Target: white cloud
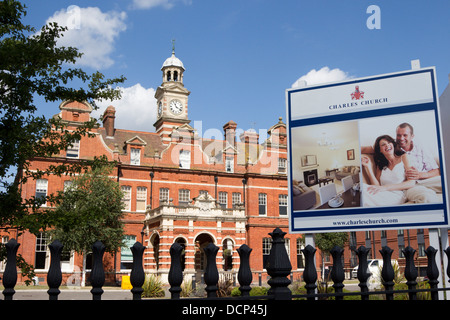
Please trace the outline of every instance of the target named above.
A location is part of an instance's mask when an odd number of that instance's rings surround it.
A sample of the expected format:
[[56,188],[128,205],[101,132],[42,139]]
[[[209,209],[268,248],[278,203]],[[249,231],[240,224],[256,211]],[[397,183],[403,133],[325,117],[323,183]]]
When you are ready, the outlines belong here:
[[[131,6],[133,9],[149,9],[160,6],[166,9],[170,9],[175,6],[175,2],[181,1],[179,0],[133,0],[133,2]],[[185,5],[190,5],[192,2],[192,0],[181,0]]]
[[120,100],[96,102],[99,108],[92,115],[99,119],[108,106],[112,105],[116,108],[115,128],[151,132],[155,131],[153,125],[156,120],[156,99],[154,98],[155,90],[151,88],[146,89],[139,83],[133,86],[124,88],[120,87],[122,91],[122,96]]
[[125,12],[121,12],[113,11],[105,13],[96,7],[81,8],[73,5],[65,9],[55,12],[52,16],[48,18],[46,23],[53,22],[57,22],[59,25],[68,27],[68,29],[58,41],[59,46],[72,46],[77,48],[84,54],[77,63],[81,65],[92,67],[97,69],[110,67],[114,62],[111,56],[114,50],[114,43],[120,33],[126,30],[126,25],[125,21],[127,16]]
[[331,69],[331,71],[329,67],[324,67],[319,70],[313,69],[306,74],[302,76],[298,79],[292,84],[292,88],[301,86],[301,81],[306,81],[307,86],[314,85],[322,83],[326,83],[330,82],[341,81],[351,78],[348,73],[336,68],[337,69]]

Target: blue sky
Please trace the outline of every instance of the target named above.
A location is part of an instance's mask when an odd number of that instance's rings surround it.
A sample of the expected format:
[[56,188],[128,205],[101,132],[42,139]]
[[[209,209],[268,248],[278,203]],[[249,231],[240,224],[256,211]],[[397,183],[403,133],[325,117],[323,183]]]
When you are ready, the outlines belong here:
[[[24,1],[28,8],[26,23],[38,28],[50,20],[66,21],[71,28],[61,42],[79,48],[87,54],[78,64],[90,73],[99,70],[108,77],[123,75],[128,79],[123,85],[124,95],[122,101],[112,102],[117,110],[116,128],[152,131],[156,115],[156,105],[153,94],[162,81],[161,65],[171,55],[172,39],[176,39],[176,56],[183,61],[185,68],[184,85],[191,93],[189,100],[189,117],[193,126],[195,121],[202,121],[202,129],[215,128],[222,130],[222,125],[233,119],[241,130],[253,128],[262,133],[275,124],[280,116],[286,119],[285,90],[289,88],[301,77],[306,77],[308,83],[336,81],[407,70],[411,68],[411,60],[420,59],[422,67],[436,66],[439,96],[447,85],[450,71],[450,24],[448,20],[450,0],[411,1],[373,0],[308,0],[175,0],[39,1]],[[373,14],[365,12],[370,5],[376,5],[380,10],[380,29],[369,29],[365,23]],[[58,113],[58,104],[41,103],[38,111],[48,116]],[[103,103],[99,114],[108,105]]]

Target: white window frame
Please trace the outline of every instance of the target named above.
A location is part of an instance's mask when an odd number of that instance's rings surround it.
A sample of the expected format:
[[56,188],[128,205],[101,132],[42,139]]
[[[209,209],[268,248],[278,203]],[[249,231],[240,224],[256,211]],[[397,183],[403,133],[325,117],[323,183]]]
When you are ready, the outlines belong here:
[[227,173],[234,173],[234,159],[232,158],[226,158],[225,161],[225,169]]
[[188,189],[180,189],[178,195],[178,202],[179,206],[185,206],[189,205],[190,201],[190,190]]
[[[35,199],[43,198],[47,197],[48,191],[48,180],[46,179],[38,179],[36,181]],[[46,206],[46,202],[42,205],[45,206]]]
[[[34,264],[36,268],[36,270],[48,270],[50,262],[50,252],[48,246],[50,244],[50,240],[49,235],[44,232],[40,232],[36,237],[35,246],[35,255],[34,253],[35,259]],[[44,262],[44,267],[42,268],[37,268],[37,256],[38,252],[45,255]]]
[[73,158],[77,159],[79,158],[80,144],[80,140],[76,139],[78,140],[74,140],[68,147],[66,151],[66,157],[69,158]]
[[234,208],[241,205],[242,203],[241,193],[237,192],[233,192],[232,195],[232,207]]
[[[124,243],[127,245],[121,249],[121,253],[120,262],[121,271],[127,270],[131,270],[133,268],[131,268],[133,261],[132,252],[130,248],[135,244],[136,240],[136,236],[134,235],[124,235]],[[131,267],[130,268],[126,268],[126,267],[122,268],[122,264],[126,264]]]
[[283,158],[278,158],[278,173],[285,174],[287,173],[287,159]]
[[179,167],[182,169],[190,169],[190,165],[191,161],[190,156],[190,151],[188,150],[180,150],[179,157]]
[[159,191],[159,206],[161,206],[163,204],[168,204],[169,202],[169,188],[160,188]]
[[121,189],[123,193],[123,199],[122,199],[124,206],[123,211],[131,211],[131,197],[132,187],[130,186],[121,186]]
[[[259,193],[258,196],[258,214],[259,216],[263,216],[267,215],[267,194],[263,193]],[[261,213],[261,208],[263,207],[264,209],[264,213]]]
[[140,165],[141,151],[139,148],[130,148],[130,164],[133,165]]
[[218,194],[218,198],[220,206],[225,209],[228,207],[228,193],[223,191],[220,191]]
[[[282,216],[287,216],[288,197],[286,194],[285,194],[280,194],[279,197],[279,215]],[[283,208],[284,208],[284,210],[280,210]],[[282,211],[284,211],[283,215],[282,212]]]
[[[146,187],[139,186],[136,190],[136,211],[143,212],[147,211],[146,210],[147,202],[147,189]],[[144,204],[143,208],[145,209],[139,209],[139,204],[142,203]]]

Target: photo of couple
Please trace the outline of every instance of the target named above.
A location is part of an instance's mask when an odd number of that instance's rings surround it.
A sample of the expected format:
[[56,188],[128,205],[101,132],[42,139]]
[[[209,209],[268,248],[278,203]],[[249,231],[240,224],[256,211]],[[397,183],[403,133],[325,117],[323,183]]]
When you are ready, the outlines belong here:
[[378,118],[359,120],[360,132],[362,177],[361,194],[362,207],[392,206],[406,204],[429,203],[442,203],[442,182],[439,161],[435,117],[433,111],[425,111]]

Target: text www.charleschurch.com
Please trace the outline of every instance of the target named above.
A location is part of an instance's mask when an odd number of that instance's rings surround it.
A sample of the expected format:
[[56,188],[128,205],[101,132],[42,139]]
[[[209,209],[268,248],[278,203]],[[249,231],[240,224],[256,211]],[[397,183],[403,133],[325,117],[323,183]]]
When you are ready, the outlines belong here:
[[382,218],[378,219],[351,219],[344,221],[333,221],[333,226],[349,226],[364,225],[385,224],[395,224],[399,222],[398,219],[387,219]]

